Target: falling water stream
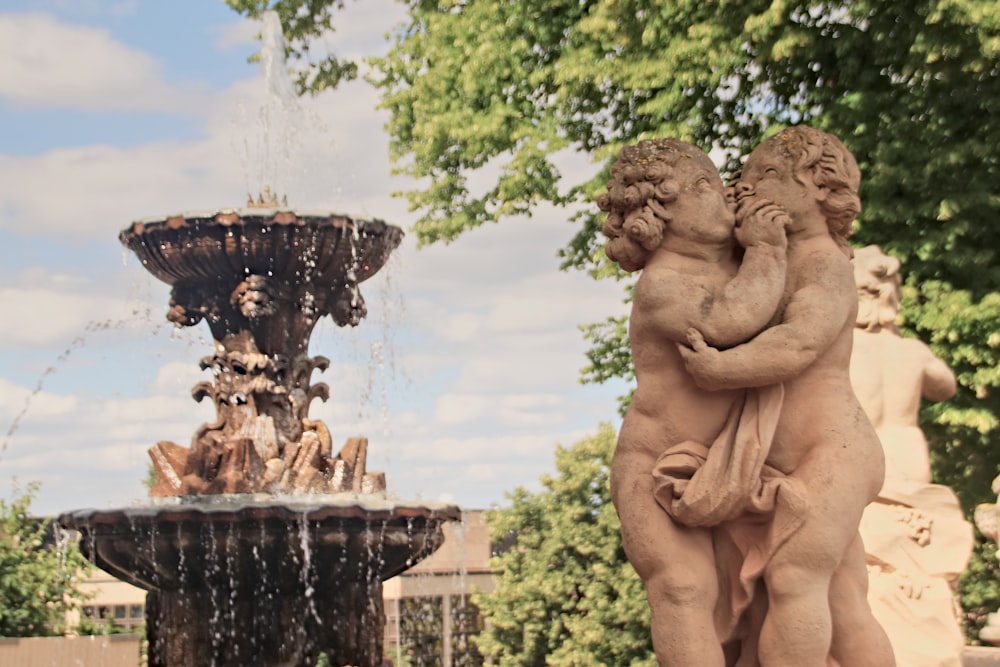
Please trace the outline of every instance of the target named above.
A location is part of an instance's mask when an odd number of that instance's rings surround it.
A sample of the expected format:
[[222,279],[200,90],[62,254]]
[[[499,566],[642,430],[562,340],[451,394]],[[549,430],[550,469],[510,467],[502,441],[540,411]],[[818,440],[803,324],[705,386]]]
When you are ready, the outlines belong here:
[[[279,17],[273,10],[262,13],[260,61],[263,97],[257,109],[247,109],[245,105],[239,105],[234,127],[233,147],[240,160],[247,192],[251,195],[264,192],[266,186],[275,194],[288,193],[294,183],[295,176],[303,172],[302,155],[306,137],[327,136],[328,129],[322,118],[302,105],[284,55],[285,46]],[[246,132],[249,127],[255,128],[253,132]]]
[[[85,347],[92,336],[105,332],[124,330],[135,322],[133,319],[117,319],[92,320],[85,325],[82,333],[74,337],[49,365],[44,368],[37,378],[32,388],[26,395],[20,408],[11,421],[0,443],[0,460],[5,455],[11,441],[18,431],[23,421],[30,413],[33,403],[45,388],[49,378],[67,363],[75,352]],[[144,317],[148,320],[152,319],[149,308],[140,311],[138,307],[133,310],[134,317]],[[157,335],[167,325],[157,322],[150,331],[150,335]]]

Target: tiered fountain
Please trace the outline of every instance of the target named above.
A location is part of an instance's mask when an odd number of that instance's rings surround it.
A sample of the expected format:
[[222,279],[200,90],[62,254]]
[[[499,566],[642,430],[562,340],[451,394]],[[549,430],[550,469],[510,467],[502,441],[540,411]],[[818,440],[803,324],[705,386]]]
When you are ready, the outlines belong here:
[[196,400],[213,399],[217,418],[197,428],[189,448],[160,441],[150,451],[156,473],[149,506],[114,510],[81,510],[61,515],[59,524],[80,531],[82,551],[101,568],[148,591],[146,614],[150,666],[313,666],[322,652],[335,665],[374,667],[381,664],[384,625],[382,581],[407,569],[441,545],[443,523],[461,518],[458,506],[397,504],[386,499],[384,474],[366,472],[367,439],[351,438],[335,453],[328,427],[307,415],[311,400],[329,396],[327,384],[311,384],[312,371],[328,367],[327,358],[308,356],[309,338],[317,321],[328,314],[340,326],[358,324],[366,312],[357,285],[378,271],[402,239],[402,230],[378,220],[357,220],[345,215],[291,210],[266,193],[243,209],[190,213],[135,222],[119,236],[154,276],[172,286],[168,319],[183,327],[207,321],[215,342],[214,354],[201,360],[202,369],[212,369],[213,381],[198,383],[192,392]]
[[402,230],[383,222],[277,208],[271,202],[260,208],[192,213],[134,223],[119,236],[153,275],[172,286],[169,320],[188,327],[206,319],[215,340],[215,353],[200,362],[214,373],[214,382],[195,385],[195,399],[212,398],[217,419],[196,429],[190,448],[162,441],[150,449],[157,479],[149,494],[160,500],[149,506],[117,510],[84,510],[61,515],[60,524],[82,532],[82,550],[100,567],[149,591],[147,621],[152,665],[314,665],[320,652],[327,653],[334,665],[375,666],[381,662],[384,621],[380,583],[413,565],[440,545],[442,522],[460,518],[459,507],[394,504],[385,499],[385,474],[366,472],[367,439],[354,437],[335,453],[327,426],[307,416],[311,400],[329,395],[327,385],[309,383],[313,369],[326,367],[328,359],[308,356],[308,341],[316,321],[329,314],[338,325],[356,325],[366,312],[357,285],[375,273],[402,239]]

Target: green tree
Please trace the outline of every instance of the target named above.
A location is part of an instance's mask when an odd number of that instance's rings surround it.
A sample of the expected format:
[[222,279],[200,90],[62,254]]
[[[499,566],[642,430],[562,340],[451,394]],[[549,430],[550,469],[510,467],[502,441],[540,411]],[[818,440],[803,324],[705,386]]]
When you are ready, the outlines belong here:
[[[725,173],[736,174],[739,160],[766,135],[788,124],[803,122],[838,135],[855,154],[864,174],[857,244],[876,243],[903,261],[906,280],[903,330],[926,341],[956,372],[961,387],[954,401],[925,407],[921,421],[931,443],[935,479],[954,488],[970,517],[976,503],[993,500],[990,483],[1000,467],[997,435],[1000,418],[1000,265],[995,256],[1000,240],[1000,52],[1000,4],[990,0],[405,0],[410,15],[371,77],[390,116],[391,151],[399,172],[414,177],[416,185],[404,194],[420,216],[413,229],[422,243],[451,240],[469,229],[513,215],[529,215],[544,200],[568,207],[579,231],[562,253],[563,266],[588,270],[594,277],[622,276],[604,260],[600,216],[592,202],[605,185],[609,164],[622,145],[655,136],[675,136],[726,154]],[[276,7],[291,38],[290,52],[304,63],[301,89],[316,92],[342,79],[322,74],[341,63],[335,56],[307,50],[334,20],[340,0],[228,0],[232,6],[250,15]],[[583,328],[592,345],[584,378],[591,381],[632,375],[623,319],[615,319]],[[594,165],[576,180],[565,179],[557,165],[574,158]],[[982,599],[975,576],[964,581],[966,599]]]
[[642,585],[626,559],[621,544],[619,522],[610,498],[608,476],[617,434],[605,423],[596,434],[569,447],[556,448],[556,475],[541,478],[543,490],[535,494],[519,487],[508,495],[510,506],[489,511],[486,515],[492,541],[506,547],[490,564],[496,573],[496,591],[476,598],[486,620],[487,629],[476,642],[489,664],[505,667],[588,667],[602,665],[655,667],[649,631],[649,614]]
[[49,540],[50,521],[33,518],[29,513],[30,504],[38,488],[37,483],[32,483],[22,492],[15,483],[11,500],[0,499],[0,609],[0,636],[9,637],[59,635],[65,630],[66,613],[79,608],[83,598],[77,586],[89,570],[89,566],[74,543]]

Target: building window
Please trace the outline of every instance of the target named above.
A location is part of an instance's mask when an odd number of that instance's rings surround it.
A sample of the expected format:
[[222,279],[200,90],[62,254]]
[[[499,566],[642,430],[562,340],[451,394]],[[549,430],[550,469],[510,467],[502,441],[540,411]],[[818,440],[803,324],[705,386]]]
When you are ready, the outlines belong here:
[[443,651],[442,642],[444,631],[442,608],[442,599],[437,597],[421,597],[419,598],[404,598],[400,600],[399,637],[401,652],[406,665],[410,667],[438,667],[443,664]]
[[482,616],[479,609],[468,596],[452,596],[450,600],[451,616],[451,667],[482,667],[484,663],[483,658],[471,639],[478,635],[484,628]]
[[137,604],[129,605],[84,605],[81,610],[83,616],[98,622],[102,622],[112,627],[131,629],[141,626],[144,622],[144,605]]

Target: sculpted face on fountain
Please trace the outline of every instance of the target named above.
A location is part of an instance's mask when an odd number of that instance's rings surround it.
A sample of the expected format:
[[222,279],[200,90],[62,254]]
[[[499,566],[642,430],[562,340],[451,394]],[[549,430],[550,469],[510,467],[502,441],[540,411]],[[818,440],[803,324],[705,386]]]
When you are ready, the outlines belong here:
[[195,400],[212,399],[216,409],[216,419],[197,428],[189,448],[170,442],[159,442],[149,451],[158,477],[150,492],[154,497],[230,493],[298,493],[376,492],[385,490],[384,474],[366,472],[367,439],[351,438],[337,453],[326,425],[308,417],[309,404],[316,398],[327,400],[330,390],[325,383],[310,384],[313,370],[325,370],[330,362],[323,356],[308,356],[309,338],[318,319],[329,315],[339,326],[357,325],[367,313],[357,285],[379,270],[402,239],[402,230],[380,221],[355,220],[343,215],[299,212],[274,208],[278,199],[271,195],[246,210],[183,214],[134,224],[119,236],[152,274],[172,286],[168,319],[179,326],[193,326],[205,319],[215,340],[215,353],[201,360],[202,369],[211,369],[214,380],[197,384],[192,391]]

